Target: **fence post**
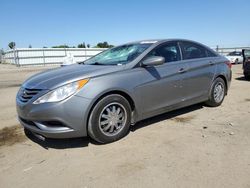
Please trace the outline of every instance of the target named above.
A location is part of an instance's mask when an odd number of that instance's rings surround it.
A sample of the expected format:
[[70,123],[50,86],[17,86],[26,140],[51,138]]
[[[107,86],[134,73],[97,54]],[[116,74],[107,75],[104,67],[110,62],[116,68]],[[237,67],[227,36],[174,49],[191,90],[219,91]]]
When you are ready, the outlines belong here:
[[217,44],[216,46],[216,50],[218,53],[219,49],[219,46]]
[[43,52],[43,63],[45,67],[45,57],[44,48],[42,52]]
[[16,58],[17,56],[17,62],[19,68],[20,66],[19,59],[18,50],[16,50],[16,56],[17,54]]
[[13,54],[14,58],[13,56],[14,60],[14,63],[17,67],[16,59],[15,48],[13,48]]
[[88,50],[84,49],[85,53],[85,61],[87,58],[87,51]]
[[19,64],[17,54],[18,56],[16,48],[13,48],[14,62],[17,67],[19,67]]
[[67,56],[67,52],[65,47],[64,49],[65,53],[65,56]]

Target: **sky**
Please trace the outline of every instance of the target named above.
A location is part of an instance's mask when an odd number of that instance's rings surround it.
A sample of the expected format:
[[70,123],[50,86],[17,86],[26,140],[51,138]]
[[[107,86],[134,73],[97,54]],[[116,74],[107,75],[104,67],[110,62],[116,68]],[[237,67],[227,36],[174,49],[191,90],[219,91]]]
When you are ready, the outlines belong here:
[[30,45],[33,47],[48,47],[65,44],[71,46],[76,46],[80,43],[84,42],[93,46],[100,42],[106,41],[110,44],[117,45],[131,41],[147,39],[180,38],[189,39],[197,41],[212,47],[218,45],[222,47],[250,46],[250,0],[66,0],[0,0],[0,49],[8,49],[8,43],[14,41],[19,48],[24,48]]

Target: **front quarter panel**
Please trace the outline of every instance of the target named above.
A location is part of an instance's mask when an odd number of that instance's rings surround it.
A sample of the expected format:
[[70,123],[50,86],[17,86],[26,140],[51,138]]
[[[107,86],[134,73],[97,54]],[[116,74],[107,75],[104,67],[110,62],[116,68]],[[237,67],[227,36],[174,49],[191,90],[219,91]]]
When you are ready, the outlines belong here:
[[77,96],[87,98],[92,100],[92,105],[103,95],[109,92],[116,91],[120,91],[125,93],[131,97],[134,102],[137,111],[135,112],[140,114],[141,111],[140,108],[141,101],[139,93],[135,93],[135,88],[143,82],[142,75],[141,71],[140,71],[136,68],[134,69],[129,69],[119,72],[113,73],[92,78],[89,81],[77,94]]

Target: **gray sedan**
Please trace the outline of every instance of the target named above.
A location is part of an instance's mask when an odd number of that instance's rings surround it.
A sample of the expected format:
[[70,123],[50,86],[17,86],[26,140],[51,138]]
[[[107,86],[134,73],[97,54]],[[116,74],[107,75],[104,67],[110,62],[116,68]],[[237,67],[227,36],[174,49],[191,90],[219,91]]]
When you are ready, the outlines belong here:
[[101,143],[106,143],[118,140],[127,134],[131,125],[143,119],[148,118],[169,111],[197,103],[204,102],[208,105],[213,107],[218,106],[222,103],[230,85],[231,77],[231,64],[226,58],[218,54],[209,48],[197,42],[186,40],[170,39],[172,40],[148,40],[135,42],[126,44],[109,49],[81,63],[51,70],[33,76],[23,83],[16,97],[17,111],[20,123],[28,130],[37,135],[50,138],[58,138],[81,137],[88,136]]

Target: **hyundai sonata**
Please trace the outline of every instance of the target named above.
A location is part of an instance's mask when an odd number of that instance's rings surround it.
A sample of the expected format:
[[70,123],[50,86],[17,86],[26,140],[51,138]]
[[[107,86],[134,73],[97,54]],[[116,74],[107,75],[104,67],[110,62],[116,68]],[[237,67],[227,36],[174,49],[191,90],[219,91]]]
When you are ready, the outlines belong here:
[[148,118],[169,111],[197,103],[204,102],[208,105],[215,107],[222,103],[230,85],[231,77],[231,64],[227,59],[209,48],[199,43],[187,40],[171,39],[167,40],[148,40],[129,43],[109,49],[81,63],[71,65],[37,74],[33,76],[23,83],[16,97],[17,111],[19,120],[23,127],[37,135],[50,138],[62,138],[90,136],[95,140],[101,143],[108,143],[119,139],[126,135],[131,125],[143,119]]

